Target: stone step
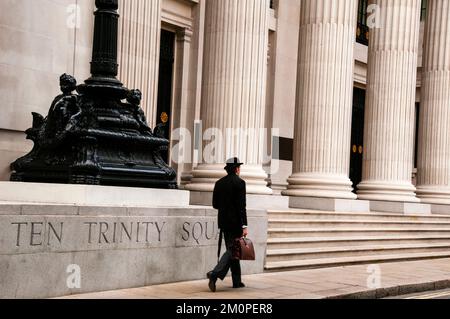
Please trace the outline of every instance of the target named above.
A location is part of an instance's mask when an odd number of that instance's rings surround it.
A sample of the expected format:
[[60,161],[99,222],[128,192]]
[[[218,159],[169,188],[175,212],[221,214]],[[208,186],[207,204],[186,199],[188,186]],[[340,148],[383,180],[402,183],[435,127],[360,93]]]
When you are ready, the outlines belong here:
[[348,219],[355,220],[375,220],[398,221],[408,220],[415,221],[446,221],[450,222],[450,216],[440,215],[424,215],[412,214],[404,215],[406,214],[383,213],[344,213],[326,212],[312,211],[290,210],[284,211],[269,211],[268,215],[270,219],[292,219],[296,220],[313,219],[339,220],[343,219],[348,220]]
[[393,221],[371,220],[359,220],[343,219],[339,220],[311,219],[298,220],[292,219],[273,219],[269,219],[269,228],[331,228],[335,229],[346,228],[359,228],[363,226],[366,228],[382,228],[389,229],[393,228],[424,227],[433,227],[446,228],[450,229],[450,221],[417,221],[409,220]]
[[326,237],[294,238],[269,238],[267,243],[268,245],[268,249],[287,249],[304,248],[327,247],[333,247],[350,246],[354,247],[366,245],[380,245],[378,244],[386,245],[407,243],[412,244],[424,244],[443,243],[450,242],[450,235],[446,236],[414,236],[370,236],[336,237]]
[[439,236],[450,236],[450,229],[438,227],[423,227],[417,226],[415,227],[403,227],[386,229],[385,227],[381,228],[354,227],[350,228],[346,228],[342,227],[338,229],[334,228],[269,228],[268,231],[269,238],[293,238],[316,237],[338,237],[361,236],[403,236],[407,235],[422,236],[432,235]]
[[450,216],[436,215],[431,215],[383,213],[342,213],[295,210],[269,211],[269,217],[268,244],[266,262],[266,270],[284,270],[329,267],[342,265],[435,258],[450,257]]
[[373,255],[351,257],[329,258],[314,259],[289,261],[267,262],[265,268],[268,271],[299,270],[297,269],[308,269],[343,266],[347,265],[381,263],[390,262],[408,261],[428,259],[450,258],[450,250],[448,251],[440,252],[414,253],[379,255],[371,256]]
[[354,247],[349,246],[335,247],[309,248],[284,249],[272,250],[267,250],[267,262],[291,261],[302,260],[312,260],[326,258],[336,258],[347,257],[384,255],[414,253],[420,253],[443,252],[450,251],[450,242],[445,243],[431,244],[405,244],[383,245],[369,245]]

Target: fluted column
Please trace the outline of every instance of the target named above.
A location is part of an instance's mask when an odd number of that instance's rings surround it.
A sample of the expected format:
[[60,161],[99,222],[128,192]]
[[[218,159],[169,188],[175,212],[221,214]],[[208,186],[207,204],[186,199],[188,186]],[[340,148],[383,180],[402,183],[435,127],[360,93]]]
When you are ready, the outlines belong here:
[[151,127],[154,127],[156,123],[159,65],[161,21],[161,0],[119,0],[119,8],[121,16],[119,24],[119,77],[128,88],[135,88],[139,87],[143,94],[143,99],[141,104]]
[[418,50],[420,23],[421,0],[373,0],[379,7],[380,24],[379,28],[374,28],[370,30],[368,68],[366,110],[364,142],[365,148],[363,163],[363,182],[359,185],[358,198],[369,200],[418,202],[412,182],[415,120],[415,103],[417,75]]
[[[253,0],[207,0],[206,7],[204,62],[202,92],[202,106],[201,117],[204,131],[216,127],[224,138],[217,145],[220,149],[213,161],[205,161],[193,170],[193,178],[186,188],[193,191],[212,191],[217,180],[225,175],[224,166],[227,157],[238,157],[246,164],[242,167],[241,176],[247,181],[247,192],[257,194],[272,194],[272,190],[267,187],[267,176],[262,167],[264,147],[264,142],[259,133],[264,128],[267,62],[269,1]],[[249,129],[248,133],[241,130],[241,134],[233,137],[227,136],[227,129]],[[203,154],[205,160],[209,154]],[[208,146],[204,151],[208,152]]]
[[85,82],[92,85],[97,84],[106,84],[114,86],[121,87],[122,83],[116,78],[118,74],[117,53],[118,41],[117,37],[118,29],[119,14],[117,13],[118,7],[118,0],[96,0],[95,3],[97,9],[94,14],[95,16],[93,46],[93,51],[91,65],[91,72],[92,76]]
[[356,195],[352,192],[352,184],[349,178],[352,108],[355,30],[358,0],[303,0],[301,7],[300,35],[298,72],[298,86],[296,112],[294,155],[294,173],[289,179],[288,189],[282,195],[356,199]]
[[418,197],[425,203],[450,204],[450,0],[429,0],[428,5],[428,15],[426,24],[422,81],[421,104],[419,140],[418,175],[418,182],[417,191]]

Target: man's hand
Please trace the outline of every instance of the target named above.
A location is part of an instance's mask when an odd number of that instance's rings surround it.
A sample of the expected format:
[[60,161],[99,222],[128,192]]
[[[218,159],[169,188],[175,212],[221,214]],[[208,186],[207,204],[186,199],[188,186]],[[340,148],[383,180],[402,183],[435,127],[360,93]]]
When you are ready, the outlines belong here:
[[246,229],[243,229],[243,237],[247,237],[249,233],[248,230],[248,228],[244,228]]

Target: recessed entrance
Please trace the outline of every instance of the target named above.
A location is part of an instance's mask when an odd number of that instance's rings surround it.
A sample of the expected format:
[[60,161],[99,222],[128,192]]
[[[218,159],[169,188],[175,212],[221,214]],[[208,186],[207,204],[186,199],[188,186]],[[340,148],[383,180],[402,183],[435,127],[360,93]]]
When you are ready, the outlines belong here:
[[353,184],[354,192],[356,192],[358,184],[362,181],[363,151],[364,153],[364,127],[365,105],[365,90],[357,88],[354,88],[353,105],[352,128],[351,153],[350,174],[350,178]]
[[[156,121],[157,129],[161,135],[170,140],[171,125],[172,117],[172,106],[173,84],[174,71],[175,49],[175,33],[165,30],[161,30],[160,59],[159,71],[158,98]],[[162,153],[164,161],[168,162],[170,157],[169,150],[168,149]]]

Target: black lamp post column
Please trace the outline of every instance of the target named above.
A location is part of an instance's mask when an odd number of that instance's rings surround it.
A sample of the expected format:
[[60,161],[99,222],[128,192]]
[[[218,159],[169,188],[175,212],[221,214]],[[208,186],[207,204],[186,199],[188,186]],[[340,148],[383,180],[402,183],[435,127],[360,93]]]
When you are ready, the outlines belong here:
[[117,79],[118,71],[117,57],[118,43],[118,27],[119,23],[118,4],[118,0],[96,0],[95,4],[97,8],[95,15],[93,49],[91,68],[92,77],[85,82],[88,84],[100,84],[118,86],[122,86],[122,83]]

